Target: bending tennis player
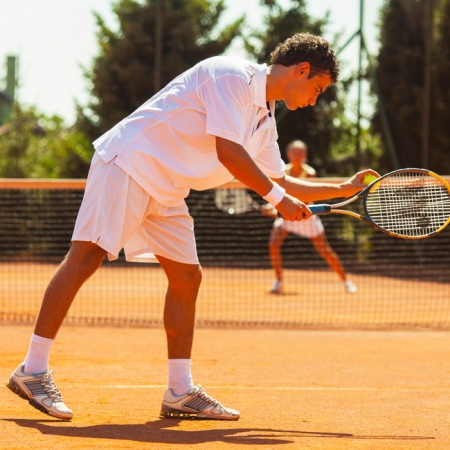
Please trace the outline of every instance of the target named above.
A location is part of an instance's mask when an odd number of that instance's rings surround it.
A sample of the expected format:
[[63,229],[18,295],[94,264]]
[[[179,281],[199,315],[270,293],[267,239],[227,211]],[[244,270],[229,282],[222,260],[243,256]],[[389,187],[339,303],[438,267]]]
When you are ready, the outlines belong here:
[[[339,277],[344,284],[345,290],[349,293],[355,293],[357,289],[353,282],[349,279],[339,257],[332,248],[328,242],[322,222],[318,215],[313,215],[307,220],[291,222],[279,217],[275,208],[268,204],[268,207],[262,207],[262,214],[276,218],[274,222],[269,241],[269,250],[272,267],[275,273],[275,280],[272,285],[271,292],[277,294],[282,294],[284,289],[283,282],[283,264],[281,251],[281,247],[288,234],[292,233],[310,240],[318,252],[331,268]],[[316,173],[315,169],[306,163],[308,152],[306,144],[300,140],[296,140],[289,143],[286,150],[286,155],[289,162],[286,166],[286,174],[295,178],[312,178],[316,177]]]
[[169,279],[165,302],[164,319],[168,348],[168,387],[163,397],[160,416],[170,418],[194,417],[237,421],[240,412],[227,407],[208,395],[200,385],[194,386],[191,375],[191,351],[193,339],[196,300],[202,277],[196,251],[193,223],[184,200],[191,189],[202,190],[215,187],[236,178],[274,205],[286,220],[295,221],[310,217],[311,213],[305,203],[317,200],[352,196],[363,188],[362,177],[373,170],[362,171],[342,184],[314,184],[286,176],[276,139],[275,101],[282,99],[290,110],[314,105],[317,99],[338,76],[338,63],[326,40],[307,34],[297,34],[279,45],[271,55],[271,65],[257,64],[235,57],[214,57],[201,62],[175,79],[135,111],[94,142],[95,149],[83,201],[76,222],[70,250],[47,287],[26,358],[13,373],[7,383],[11,390],[43,412],[60,419],[71,420],[73,413],[64,402],[48,368],[49,352],[58,331],[80,287],[98,268],[106,256],[114,261],[123,247],[129,262],[151,252],[155,255]]

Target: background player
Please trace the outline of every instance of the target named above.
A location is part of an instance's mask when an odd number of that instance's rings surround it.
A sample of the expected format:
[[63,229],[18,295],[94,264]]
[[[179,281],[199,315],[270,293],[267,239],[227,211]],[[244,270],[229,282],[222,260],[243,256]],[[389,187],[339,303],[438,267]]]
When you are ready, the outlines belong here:
[[[311,216],[308,220],[298,221],[297,222],[287,221],[280,217],[275,220],[270,237],[269,244],[271,263],[274,270],[276,278],[272,285],[271,292],[278,294],[283,293],[283,273],[281,247],[286,237],[291,233],[310,239],[317,251],[327,263],[338,275],[343,282],[347,293],[355,293],[357,289],[353,282],[348,279],[346,272],[338,256],[331,247],[328,242],[322,222],[318,216]],[[296,178],[312,178],[316,176],[316,170],[306,163],[308,154],[307,146],[302,140],[295,140],[288,144],[286,154],[289,162],[286,166],[286,174]],[[263,209],[265,215],[277,217],[277,211],[270,205]]]

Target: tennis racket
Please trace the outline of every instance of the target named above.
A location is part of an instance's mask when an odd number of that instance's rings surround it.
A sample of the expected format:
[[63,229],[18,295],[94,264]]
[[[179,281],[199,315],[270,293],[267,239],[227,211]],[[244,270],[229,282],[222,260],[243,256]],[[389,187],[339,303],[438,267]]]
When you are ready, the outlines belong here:
[[[395,237],[407,239],[421,239],[430,237],[443,230],[450,223],[450,185],[440,176],[425,169],[410,168],[397,170],[380,177],[355,196],[345,201],[335,204],[317,204],[308,206],[312,213],[316,215],[322,215],[331,213],[344,214],[357,218],[385,233]],[[361,197],[365,214],[361,215],[352,211],[337,209],[349,204]]]
[[231,189],[225,188],[219,188],[215,190],[214,199],[215,204],[218,209],[230,215],[237,215],[252,211],[260,211],[265,216],[271,218],[276,218],[278,214],[277,210],[269,203],[262,204],[262,205],[255,201],[245,188],[235,188]]
[[231,189],[225,188],[215,189],[214,198],[215,205],[218,209],[229,214],[242,214],[249,211],[257,210],[261,210],[261,207],[244,188],[235,188]]

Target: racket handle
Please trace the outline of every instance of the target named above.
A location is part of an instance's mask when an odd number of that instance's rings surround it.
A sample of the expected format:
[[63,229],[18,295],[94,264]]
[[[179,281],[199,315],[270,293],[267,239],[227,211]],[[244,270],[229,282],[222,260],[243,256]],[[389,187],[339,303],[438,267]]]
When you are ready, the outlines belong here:
[[331,212],[331,208],[330,205],[324,204],[317,204],[315,205],[308,205],[308,207],[314,216],[315,215],[322,215],[327,214]]

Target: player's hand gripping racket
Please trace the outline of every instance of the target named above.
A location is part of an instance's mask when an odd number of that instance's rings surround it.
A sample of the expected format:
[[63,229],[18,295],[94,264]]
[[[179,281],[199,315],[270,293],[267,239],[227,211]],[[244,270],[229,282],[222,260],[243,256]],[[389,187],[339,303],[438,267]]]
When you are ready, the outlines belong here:
[[[440,176],[430,171],[423,169],[401,169],[389,173],[379,178],[355,196],[343,202],[331,205],[325,204],[312,205],[308,206],[312,213],[318,215],[332,213],[345,214],[359,219],[379,230],[392,236],[407,239],[418,239],[427,238],[443,230],[450,223],[450,185]],[[338,209],[358,199],[362,197],[365,214],[361,215],[351,211]]]

